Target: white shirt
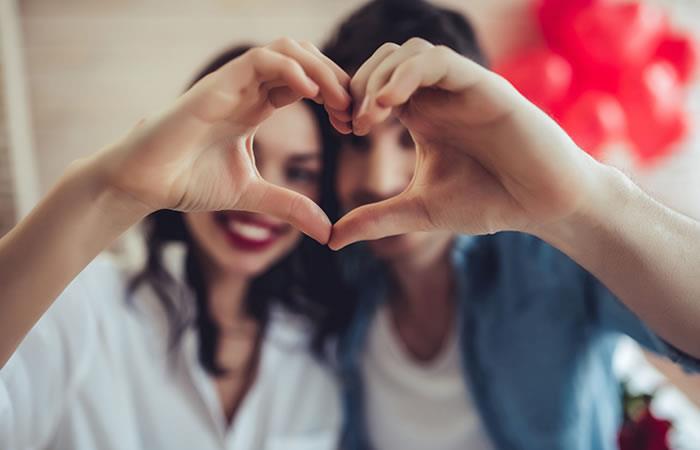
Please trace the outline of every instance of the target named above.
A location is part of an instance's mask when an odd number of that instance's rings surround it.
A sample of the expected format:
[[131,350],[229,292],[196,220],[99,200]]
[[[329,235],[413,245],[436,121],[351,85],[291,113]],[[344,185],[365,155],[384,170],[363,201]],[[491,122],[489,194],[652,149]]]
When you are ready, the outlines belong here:
[[362,370],[366,386],[366,405],[369,437],[374,447],[380,450],[422,450],[426,449],[445,450],[489,450],[493,448],[465,382],[461,361],[456,326],[451,327],[452,331],[441,353],[432,360],[426,363],[415,361],[396,334],[388,308],[380,307],[368,333],[367,352],[363,355]]
[[196,330],[188,328],[174,357],[167,354],[167,322],[158,300],[149,288],[139,289],[131,307],[125,300],[127,277],[105,258],[98,258],[70,285],[31,331],[8,363],[0,371],[0,449],[121,450],[294,449],[315,450],[336,449],[340,423],[338,390],[333,377],[307,352],[308,330],[298,318],[278,313],[273,316],[264,341],[256,380],[245,397],[231,426],[227,426],[213,380],[198,363]]

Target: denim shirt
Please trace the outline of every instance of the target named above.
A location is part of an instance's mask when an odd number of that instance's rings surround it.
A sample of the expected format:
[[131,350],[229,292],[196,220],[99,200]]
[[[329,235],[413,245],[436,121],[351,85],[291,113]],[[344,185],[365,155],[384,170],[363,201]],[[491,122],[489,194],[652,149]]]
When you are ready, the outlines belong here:
[[[622,417],[619,383],[613,373],[612,360],[617,339],[621,333],[627,334],[652,351],[665,355],[692,371],[700,371],[700,362],[676,349],[658,337],[591,275],[558,250],[529,235],[509,232],[483,237],[458,236],[451,256],[457,282],[456,297],[459,314],[460,345],[465,379],[492,442],[499,449],[574,450],[617,449],[616,436]],[[361,364],[367,334],[377,307],[385,298],[385,277],[381,266],[364,254],[361,263],[350,271],[360,291],[359,305],[352,324],[339,341],[337,360],[343,386],[344,420],[342,448],[352,450],[373,448],[367,432]]]

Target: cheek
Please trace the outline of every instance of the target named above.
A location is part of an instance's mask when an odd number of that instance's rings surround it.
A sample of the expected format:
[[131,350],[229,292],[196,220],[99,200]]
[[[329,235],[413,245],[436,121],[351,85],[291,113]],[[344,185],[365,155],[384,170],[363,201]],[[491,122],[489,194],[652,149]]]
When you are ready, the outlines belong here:
[[309,198],[314,202],[318,203],[320,199],[320,189],[318,185],[320,183],[316,183],[311,186],[307,186],[299,187],[300,186],[291,187],[289,188]]
[[276,247],[277,258],[280,258],[284,256],[300,241],[302,237],[302,233],[294,228],[284,236],[275,247]]
[[200,213],[184,213],[184,219],[186,226],[194,241],[198,243],[200,247],[204,247],[207,250],[217,247],[217,234],[218,228],[212,214],[207,212]]
[[257,254],[240,254],[238,257],[248,262],[252,268],[250,275],[256,276],[268,270],[277,263],[287,256],[296,246],[302,238],[302,233],[296,230],[292,230],[279,239],[273,246],[263,253]]
[[411,176],[414,175],[417,158],[416,152],[414,151],[415,152],[411,152],[411,156],[412,157],[408,158],[407,169]]
[[335,187],[339,201],[344,209],[349,205],[353,192],[356,188],[358,180],[357,178],[359,174],[363,173],[357,159],[348,157],[341,153],[338,161],[338,165],[336,173]]
[[188,230],[199,249],[203,252],[208,261],[219,269],[233,274],[247,276],[257,276],[263,273],[287,255],[296,245],[300,240],[303,234],[295,229],[291,229],[282,236],[270,247],[261,252],[251,252],[238,249],[231,246],[211,213],[186,213],[185,220]]
[[401,156],[402,160],[402,169],[405,176],[409,181],[412,179],[415,171],[416,161],[416,152],[414,151],[404,150],[404,152]]
[[349,205],[352,194],[354,184],[352,174],[346,166],[343,170],[338,170],[336,180],[336,184],[335,186],[339,202],[342,209],[347,209],[347,205]]

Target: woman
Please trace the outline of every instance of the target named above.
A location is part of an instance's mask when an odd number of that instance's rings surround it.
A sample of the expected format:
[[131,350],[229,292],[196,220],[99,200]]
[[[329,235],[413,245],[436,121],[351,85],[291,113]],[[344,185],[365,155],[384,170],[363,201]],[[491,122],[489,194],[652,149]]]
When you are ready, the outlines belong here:
[[[302,316],[324,314],[319,302],[307,298],[326,294],[327,271],[321,284],[300,272],[309,243],[299,246],[301,235],[288,222],[325,244],[330,233],[330,222],[318,206],[321,159],[320,140],[310,108],[296,101],[306,96],[324,104],[339,131],[346,131],[349,78],[310,44],[281,40],[261,49],[235,49],[221,56],[202,73],[198,82],[159,117],[141,122],[125,139],[74,165],[30,215],[0,241],[0,282],[4,286],[0,315],[0,448],[142,449],[273,448],[336,448],[339,418],[332,377],[309,354],[310,331]],[[104,258],[84,267],[124,230],[155,211],[148,219],[148,262],[139,274],[123,274]]]

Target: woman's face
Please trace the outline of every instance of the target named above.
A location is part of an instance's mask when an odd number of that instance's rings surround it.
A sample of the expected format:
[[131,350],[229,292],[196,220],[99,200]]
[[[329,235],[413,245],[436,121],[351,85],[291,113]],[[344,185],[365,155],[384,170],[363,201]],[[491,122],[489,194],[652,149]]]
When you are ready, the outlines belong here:
[[[202,253],[217,270],[241,276],[255,276],[263,272],[289,253],[301,237],[301,233],[285,222],[270,216],[238,211],[185,213],[185,223]],[[277,111],[259,127],[254,140],[254,150],[257,168],[264,179],[272,183],[299,192],[318,202],[321,170],[321,143],[316,122],[308,106],[301,103],[295,103]]]

